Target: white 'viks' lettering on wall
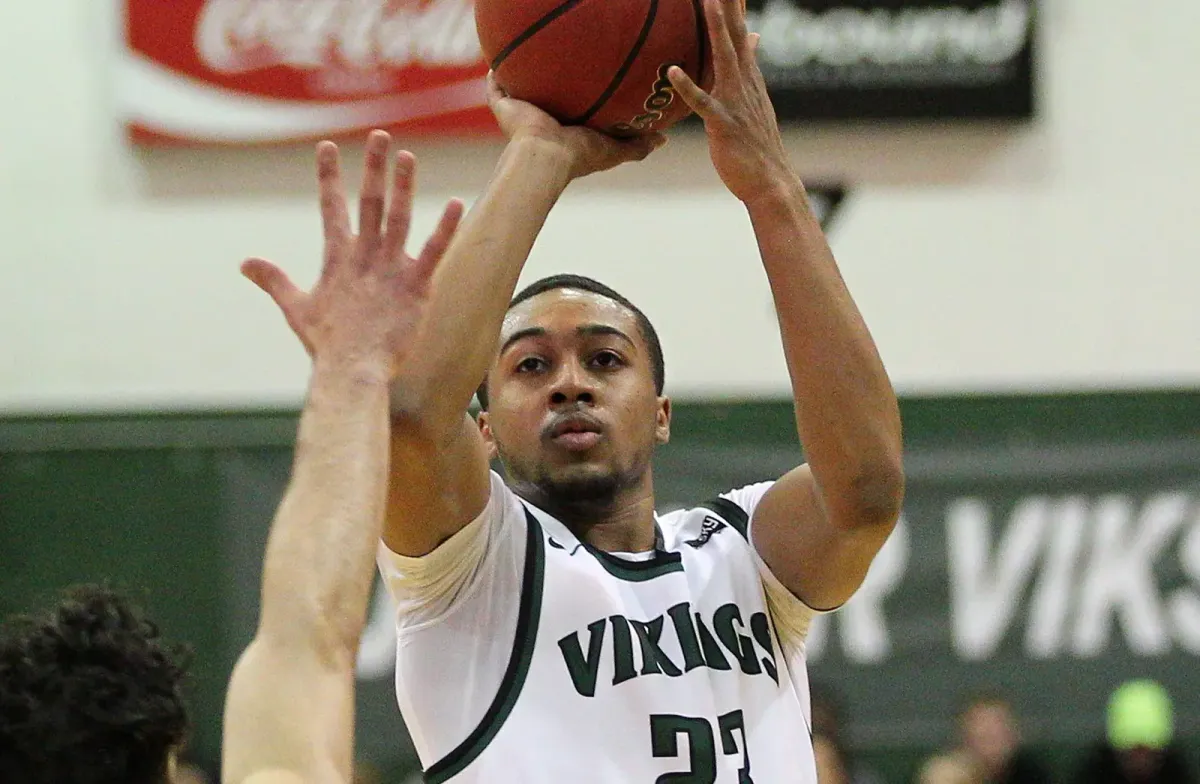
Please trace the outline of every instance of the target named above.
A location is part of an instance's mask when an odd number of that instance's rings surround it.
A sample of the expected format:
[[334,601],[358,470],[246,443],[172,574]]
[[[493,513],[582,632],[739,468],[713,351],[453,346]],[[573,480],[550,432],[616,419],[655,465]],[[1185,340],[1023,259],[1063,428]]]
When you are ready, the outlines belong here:
[[[1067,654],[1082,658],[1098,656],[1114,643],[1117,631],[1131,652],[1147,656],[1168,653],[1174,644],[1191,653],[1200,652],[1200,514],[1186,493],[1168,492],[1148,497],[1139,506],[1131,496],[1113,494],[1094,499],[1030,497],[1017,504],[998,539],[993,536],[992,509],[979,499],[962,499],[951,504],[945,520],[949,561],[953,641],[957,655],[974,661],[991,657],[1012,626],[1025,594],[1031,589],[1024,641],[1027,655],[1044,660]],[[1179,565],[1193,583],[1163,593],[1153,570],[1177,542]]]

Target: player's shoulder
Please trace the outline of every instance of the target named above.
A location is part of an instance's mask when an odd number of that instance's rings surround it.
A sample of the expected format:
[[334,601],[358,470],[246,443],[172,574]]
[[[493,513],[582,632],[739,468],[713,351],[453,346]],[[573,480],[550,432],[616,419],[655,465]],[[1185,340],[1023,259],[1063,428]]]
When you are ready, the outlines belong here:
[[668,548],[684,545],[699,549],[727,531],[738,540],[746,541],[749,512],[729,499],[718,495],[694,505],[674,509],[658,516],[658,522]]
[[738,487],[712,496],[705,500],[660,514],[658,519],[665,538],[697,547],[706,543],[726,527],[736,531],[740,540],[747,541],[750,520],[758,504],[773,485],[774,481],[764,481]]

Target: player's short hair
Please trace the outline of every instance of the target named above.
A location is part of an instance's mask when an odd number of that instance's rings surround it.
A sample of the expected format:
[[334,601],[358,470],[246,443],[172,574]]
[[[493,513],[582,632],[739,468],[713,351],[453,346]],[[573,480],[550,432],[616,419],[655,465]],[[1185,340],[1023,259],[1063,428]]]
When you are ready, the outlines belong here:
[[[654,327],[646,315],[626,297],[606,285],[588,277],[572,274],[557,274],[537,280],[520,291],[513,297],[508,306],[510,310],[525,301],[545,292],[560,289],[571,289],[593,293],[614,301],[633,314],[649,351],[656,394],[661,395],[665,384],[665,364],[660,340]],[[486,375],[476,392],[482,410],[488,409],[487,379]]]
[[167,781],[169,753],[183,743],[190,727],[182,692],[187,650],[163,643],[157,628],[130,601],[104,586],[83,586],[71,590],[56,608],[40,617],[17,617],[7,620],[0,632],[0,781],[27,784],[162,784]]

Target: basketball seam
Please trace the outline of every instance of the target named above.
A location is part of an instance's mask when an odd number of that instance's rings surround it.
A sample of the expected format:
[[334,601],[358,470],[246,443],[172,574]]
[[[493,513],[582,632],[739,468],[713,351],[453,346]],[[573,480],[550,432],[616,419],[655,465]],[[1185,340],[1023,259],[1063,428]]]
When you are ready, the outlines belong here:
[[646,20],[630,52],[610,83],[593,105],[580,116],[566,120],[566,124],[581,124],[585,123],[600,110],[616,91],[625,77],[628,73],[649,36],[657,13],[658,0],[650,0],[650,5]]
[[497,54],[490,65],[491,70],[496,71],[505,59],[524,43],[555,20],[579,4],[583,0],[566,0],[544,15],[527,28]]

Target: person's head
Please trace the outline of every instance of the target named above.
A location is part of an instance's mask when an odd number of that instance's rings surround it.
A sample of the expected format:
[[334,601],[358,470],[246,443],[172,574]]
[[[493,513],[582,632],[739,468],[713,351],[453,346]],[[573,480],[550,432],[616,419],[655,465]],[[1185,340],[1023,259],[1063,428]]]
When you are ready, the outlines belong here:
[[0,781],[28,784],[165,784],[173,755],[184,740],[190,726],[182,695],[184,651],[163,644],[156,627],[129,601],[105,588],[91,586],[71,590],[65,599],[45,617],[20,617],[9,620],[0,631]]
[[965,704],[959,715],[959,725],[963,748],[973,756],[990,776],[1003,770],[1018,750],[1020,739],[1015,716],[1010,703],[1000,694],[986,693],[975,696]]
[[501,329],[499,352],[479,390],[480,426],[493,457],[499,457],[513,486],[533,491],[561,511],[607,509],[620,492],[641,486],[648,476],[653,448],[669,439],[670,403],[662,394],[665,374],[661,347],[656,332],[646,316],[626,298],[595,280],[573,275],[558,275],[537,281],[514,296]]
[[1170,697],[1160,684],[1149,680],[1133,680],[1123,684],[1114,691],[1109,700],[1107,719],[1107,736],[1128,778],[1133,781],[1151,780],[1160,767],[1173,736],[1173,709]]

